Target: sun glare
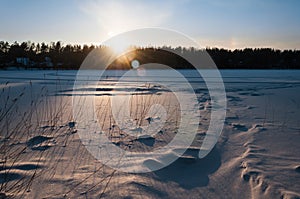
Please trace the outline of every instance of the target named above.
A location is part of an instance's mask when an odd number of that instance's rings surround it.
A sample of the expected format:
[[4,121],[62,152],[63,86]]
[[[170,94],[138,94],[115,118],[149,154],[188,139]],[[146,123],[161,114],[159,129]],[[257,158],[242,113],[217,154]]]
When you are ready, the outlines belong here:
[[120,54],[126,51],[130,46],[130,44],[124,39],[115,38],[109,41],[107,45],[111,48],[114,53]]
[[110,31],[106,34],[110,37],[111,37],[115,35],[116,34],[112,31]]
[[119,44],[119,45],[110,46],[115,53],[120,54],[126,51],[128,47],[129,46]]

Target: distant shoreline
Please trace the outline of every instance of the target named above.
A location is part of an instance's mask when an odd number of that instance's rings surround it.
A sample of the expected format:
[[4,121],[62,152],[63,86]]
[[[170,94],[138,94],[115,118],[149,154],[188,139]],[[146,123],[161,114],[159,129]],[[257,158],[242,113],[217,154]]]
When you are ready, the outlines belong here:
[[[15,67],[11,67],[7,68],[0,68],[0,71],[25,71],[23,70],[30,71],[69,71],[90,70],[103,70],[101,69],[78,69],[68,68],[70,69],[62,68],[33,68]],[[294,70],[296,71],[300,70],[300,68],[291,68],[293,69],[285,68],[220,68],[216,68],[216,69],[224,71],[228,70],[241,70],[245,71],[247,70],[251,71],[258,70],[264,71],[262,70],[279,71],[290,71]],[[112,71],[114,70],[119,71],[126,70],[130,70],[128,69],[105,69],[108,70]],[[178,68],[175,70],[196,70],[194,69]],[[205,68],[207,69],[200,69],[203,70],[216,70],[214,69],[209,69]],[[167,69],[152,69],[155,70],[169,70]]]
[[[300,69],[300,50],[280,50],[268,48],[249,48],[232,50],[215,48],[210,48],[202,49],[179,47],[161,46],[163,47],[129,47],[128,51],[119,54],[117,59],[110,64],[109,67],[115,67],[118,69],[131,69],[130,61],[138,60],[140,64],[155,63],[159,63],[175,69],[191,69],[195,67],[184,58],[188,57],[195,60],[209,57],[213,60],[218,69]],[[44,43],[38,43],[24,42],[20,44],[16,42],[12,44],[4,41],[0,41],[0,69],[6,69],[12,67],[18,67],[26,69],[45,69],[78,70],[86,58],[92,51],[97,53],[97,57],[106,56],[110,53],[113,53],[112,49],[106,46],[102,46],[86,45],[82,46],[78,45],[64,45],[60,42],[54,42],[49,45]],[[99,58],[93,66],[97,68],[101,63]]]

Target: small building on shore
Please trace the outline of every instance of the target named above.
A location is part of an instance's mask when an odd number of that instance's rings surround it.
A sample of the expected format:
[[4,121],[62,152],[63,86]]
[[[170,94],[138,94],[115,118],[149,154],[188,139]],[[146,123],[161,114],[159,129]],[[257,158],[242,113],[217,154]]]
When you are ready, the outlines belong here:
[[29,58],[25,57],[17,57],[16,59],[16,63],[20,65],[27,66],[29,66],[30,62]]

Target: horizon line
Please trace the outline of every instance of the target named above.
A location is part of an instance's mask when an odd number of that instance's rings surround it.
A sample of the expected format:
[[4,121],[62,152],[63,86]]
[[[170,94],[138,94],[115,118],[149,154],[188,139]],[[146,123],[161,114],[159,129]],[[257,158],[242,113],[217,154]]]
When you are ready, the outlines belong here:
[[[222,46],[207,46],[199,48],[200,47],[186,46],[176,46],[164,44],[160,45],[153,45],[149,44],[151,45],[131,45],[127,47],[130,48],[161,48],[166,47],[175,49],[178,48],[182,48],[189,49],[194,48],[198,50],[205,49],[205,50],[210,49],[222,49],[230,51],[240,50],[251,49],[271,49],[277,51],[277,50],[282,51],[291,51],[289,50],[296,51],[300,51],[300,48],[280,48],[264,46],[255,46],[257,47],[251,46],[247,46],[239,48],[230,48]],[[17,42],[18,44],[27,43],[41,44],[43,43],[47,45],[50,45],[54,43],[60,42],[62,47],[69,45],[85,47],[84,46],[92,47],[91,46],[99,47],[103,46],[103,47],[107,46],[100,43],[102,42],[90,42],[88,45],[88,42],[81,42],[77,43],[73,42],[65,42],[61,40],[53,41],[38,41],[38,42],[30,40],[17,41],[17,40],[14,41],[0,40],[0,42],[6,42],[10,45],[12,45]]]

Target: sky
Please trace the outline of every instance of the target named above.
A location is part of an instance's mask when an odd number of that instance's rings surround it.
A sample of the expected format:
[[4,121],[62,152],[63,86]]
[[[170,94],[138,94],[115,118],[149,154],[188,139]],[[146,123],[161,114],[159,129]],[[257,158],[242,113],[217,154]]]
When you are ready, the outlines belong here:
[[300,49],[300,1],[296,0],[176,0],[154,0],[150,1],[134,0],[88,0],[84,1],[76,0],[0,0],[0,40],[12,42],[16,41],[20,42],[24,41],[41,42],[61,41],[65,44],[99,44],[111,37],[122,32],[145,27],[157,27],[171,29],[182,33],[192,38],[202,47],[217,47],[231,49],[250,47],[255,48],[266,47],[280,49]]

